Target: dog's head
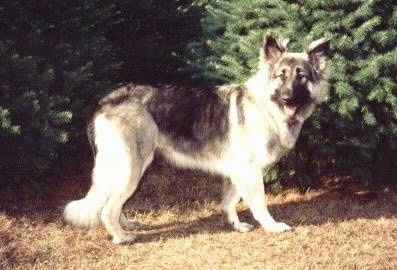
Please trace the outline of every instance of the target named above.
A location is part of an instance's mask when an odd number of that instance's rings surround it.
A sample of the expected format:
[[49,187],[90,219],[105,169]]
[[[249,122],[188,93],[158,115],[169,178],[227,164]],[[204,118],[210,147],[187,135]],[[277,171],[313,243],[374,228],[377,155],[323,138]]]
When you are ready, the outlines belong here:
[[294,119],[301,122],[308,118],[313,111],[316,104],[320,103],[325,99],[327,90],[327,80],[326,63],[330,50],[330,39],[320,39],[315,41],[310,44],[306,52],[302,53],[291,53],[286,50],[286,43],[275,38],[270,34],[266,34],[264,38],[262,57],[264,57],[264,63],[267,67],[266,72],[268,76],[268,88],[270,99],[288,119]]

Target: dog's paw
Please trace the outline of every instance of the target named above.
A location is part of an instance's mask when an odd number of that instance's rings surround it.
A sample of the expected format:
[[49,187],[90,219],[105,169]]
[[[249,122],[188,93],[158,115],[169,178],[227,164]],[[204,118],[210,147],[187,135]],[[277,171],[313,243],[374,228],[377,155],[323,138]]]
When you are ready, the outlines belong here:
[[141,225],[137,222],[128,220],[123,214],[121,214],[120,219],[120,224],[123,229],[127,231],[133,231],[137,230],[140,226]]
[[278,232],[282,232],[291,230],[291,227],[288,225],[284,223],[280,222],[275,222],[273,223],[267,224],[263,227],[269,232],[273,232],[277,233]]
[[254,226],[248,223],[243,222],[239,222],[237,223],[233,223],[232,225],[234,230],[238,231],[239,232],[246,232],[251,231],[254,227]]
[[128,221],[124,222],[121,224],[124,230],[129,231],[134,231],[140,228],[141,226],[141,224],[137,222],[133,221],[130,221],[126,220]]
[[129,244],[135,241],[136,237],[136,235],[130,234],[124,234],[126,235],[119,236],[113,235],[112,240],[113,243],[116,244],[120,245],[121,244]]

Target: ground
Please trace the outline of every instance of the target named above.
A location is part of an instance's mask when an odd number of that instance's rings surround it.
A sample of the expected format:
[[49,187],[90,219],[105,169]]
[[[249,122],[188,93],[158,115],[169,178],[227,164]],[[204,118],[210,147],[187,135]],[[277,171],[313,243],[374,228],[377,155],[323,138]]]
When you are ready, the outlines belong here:
[[89,185],[89,173],[91,164],[82,162],[79,168],[72,170],[59,170],[41,183],[41,188],[35,195],[31,188],[19,185],[6,185],[0,189],[0,269],[397,269],[397,194],[386,187],[373,191],[358,188],[353,185],[345,187],[329,186],[303,192],[290,188],[277,195],[268,195],[269,209],[275,218],[294,227],[292,231],[278,234],[268,233],[259,227],[244,204],[239,204],[239,214],[242,219],[255,224],[255,230],[247,233],[238,233],[231,230],[220,213],[219,204],[221,189],[221,181],[215,177],[190,171],[173,169],[160,162],[151,168],[144,178],[137,193],[126,203],[125,210],[128,218],[136,220],[142,224],[135,244],[117,246],[112,243],[104,228],[85,230],[72,228],[62,222],[61,214],[64,206],[69,200],[82,197]]

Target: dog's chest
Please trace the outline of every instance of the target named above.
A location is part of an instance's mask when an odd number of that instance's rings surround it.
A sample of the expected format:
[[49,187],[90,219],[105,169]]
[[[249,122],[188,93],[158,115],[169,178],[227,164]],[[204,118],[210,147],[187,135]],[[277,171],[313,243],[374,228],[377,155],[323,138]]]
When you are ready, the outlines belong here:
[[267,168],[278,162],[280,158],[286,154],[288,150],[282,143],[279,134],[267,125],[262,125],[262,127],[256,126],[255,132],[251,132],[249,141],[250,156],[250,160],[253,164],[257,164],[263,168]]
[[264,112],[256,106],[251,104],[247,104],[244,107],[244,116],[245,120],[243,124],[240,122],[232,132],[232,144],[234,144],[235,154],[251,164],[257,166],[264,168],[271,166],[281,158],[288,150],[283,144],[281,140],[286,139],[282,136],[280,136],[280,131],[278,126],[272,117]]

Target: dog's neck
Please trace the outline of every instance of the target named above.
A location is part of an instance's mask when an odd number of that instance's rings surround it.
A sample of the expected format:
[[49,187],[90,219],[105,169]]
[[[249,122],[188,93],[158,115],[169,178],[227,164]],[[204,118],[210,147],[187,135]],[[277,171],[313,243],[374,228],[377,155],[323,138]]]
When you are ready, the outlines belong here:
[[269,77],[268,75],[270,71],[268,66],[263,63],[263,61],[260,61],[257,73],[246,81],[244,84],[247,88],[249,92],[255,99],[260,101],[265,102],[268,97],[267,92],[266,94],[267,87],[266,87],[270,82]]
[[258,72],[246,82],[244,84],[248,90],[249,94],[253,96],[253,100],[259,101],[258,105],[260,110],[272,117],[275,128],[275,132],[277,132],[284,147],[288,149],[293,148],[296,142],[298,136],[300,132],[304,119],[294,118],[293,119],[289,118],[283,113],[279,109],[278,105],[271,101],[269,93],[270,92],[269,88],[270,88],[271,81],[268,76],[264,76],[263,74],[269,74],[268,67],[265,65],[260,65]]

